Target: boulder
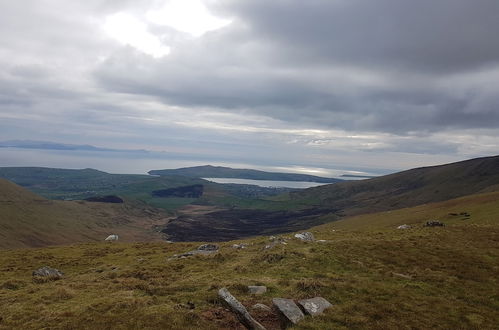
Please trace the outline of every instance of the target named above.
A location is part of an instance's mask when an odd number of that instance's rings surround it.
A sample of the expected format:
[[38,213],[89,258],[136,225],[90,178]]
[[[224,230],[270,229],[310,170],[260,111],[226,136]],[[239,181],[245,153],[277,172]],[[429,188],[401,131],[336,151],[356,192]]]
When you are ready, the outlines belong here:
[[325,309],[332,307],[332,304],[330,303],[325,299],[321,297],[315,297],[315,298],[299,300],[298,303],[302,308],[306,314],[313,316],[317,315],[322,314]]
[[263,294],[267,292],[267,287],[265,286],[248,286],[248,293],[253,294],[254,294],[258,295]]
[[63,277],[64,273],[54,268],[51,268],[47,266],[45,266],[37,270],[33,271],[32,275],[36,277],[44,277],[54,279],[59,279]]
[[303,241],[310,242],[316,241],[315,240],[314,235],[310,232],[302,232],[304,233],[299,233],[294,235],[294,237],[299,239]]
[[277,308],[282,319],[284,324],[296,324],[305,317],[303,313],[293,300],[289,299],[281,298],[274,298],[272,301],[274,306]]
[[265,327],[263,326],[251,316],[245,307],[233,296],[230,293],[226,288],[223,288],[218,291],[218,295],[231,311],[235,314],[238,319],[246,328],[250,329],[265,330]]

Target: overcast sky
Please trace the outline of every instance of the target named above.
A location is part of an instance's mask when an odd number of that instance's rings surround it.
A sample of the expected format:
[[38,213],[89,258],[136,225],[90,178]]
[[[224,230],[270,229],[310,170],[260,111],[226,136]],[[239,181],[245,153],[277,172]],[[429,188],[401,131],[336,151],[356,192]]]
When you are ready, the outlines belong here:
[[[141,149],[164,152],[189,161],[186,165],[206,163],[285,169],[314,170],[348,169],[370,172],[383,172],[497,154],[499,147],[499,0],[308,0],[304,1],[278,0],[84,0],[0,0],[0,140],[37,140],[76,144],[89,144],[104,148]],[[0,165],[47,165],[38,153],[18,158],[0,149]],[[167,159],[150,167],[172,167]],[[60,167],[74,166],[61,158]],[[93,165],[90,159],[82,165]]]

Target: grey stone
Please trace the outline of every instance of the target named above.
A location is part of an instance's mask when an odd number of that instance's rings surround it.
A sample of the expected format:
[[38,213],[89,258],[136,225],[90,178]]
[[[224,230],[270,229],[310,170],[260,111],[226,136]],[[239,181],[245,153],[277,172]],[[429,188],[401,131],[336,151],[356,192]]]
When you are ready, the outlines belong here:
[[200,246],[195,250],[190,251],[180,254],[176,254],[169,258],[170,259],[178,259],[185,258],[196,255],[200,255],[205,256],[214,254],[218,253],[219,247],[218,245],[214,244],[204,244]]
[[300,309],[294,302],[294,301],[290,299],[280,298],[274,298],[272,301],[274,305],[280,313],[281,316],[286,323],[296,324],[304,318],[304,314]]
[[244,249],[248,247],[248,244],[246,243],[243,243],[239,244],[233,244],[232,247],[236,249]]
[[314,316],[321,314],[322,314],[325,309],[332,307],[332,304],[330,303],[325,299],[321,297],[315,297],[315,298],[299,300],[298,303],[302,308],[305,312],[306,314]]
[[253,294],[263,294],[267,292],[267,287],[265,286],[248,286],[248,293]]
[[49,266],[45,266],[37,270],[32,273],[33,276],[48,277],[56,279],[61,278],[63,277],[64,273],[56,269],[48,267]]
[[313,234],[309,232],[304,232],[296,234],[295,233],[294,237],[299,239],[303,241],[311,242],[315,241],[315,238]]
[[271,308],[266,305],[261,303],[257,303],[250,308],[254,310],[259,310],[267,312],[271,312],[272,310]]
[[405,225],[401,225],[396,228],[398,229],[410,229],[411,227],[410,225],[404,224]]
[[202,251],[215,251],[219,250],[219,246],[215,244],[203,244],[197,248],[197,250]]
[[233,296],[230,293],[226,288],[223,288],[218,291],[218,295],[231,311],[235,313],[236,316],[243,325],[249,329],[265,330],[265,327],[260,324],[259,322],[254,319],[243,305]]
[[107,241],[118,241],[119,238],[118,235],[114,234],[110,235],[104,240]]

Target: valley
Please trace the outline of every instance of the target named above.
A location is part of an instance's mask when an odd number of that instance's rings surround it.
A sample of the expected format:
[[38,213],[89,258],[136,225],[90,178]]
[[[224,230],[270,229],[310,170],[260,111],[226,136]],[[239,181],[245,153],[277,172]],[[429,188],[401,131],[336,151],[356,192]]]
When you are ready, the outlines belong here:
[[[417,169],[359,181],[344,182],[296,191],[259,191],[249,187],[224,186],[197,178],[176,176],[117,176],[92,170],[71,171],[43,168],[30,177],[26,169],[0,169],[4,176],[7,171],[26,188],[0,178],[0,329],[79,328],[104,328],[112,322],[113,328],[244,329],[235,315],[225,308],[217,296],[218,289],[227,288],[266,329],[282,329],[280,313],[274,307],[262,312],[253,308],[256,303],[272,306],[272,299],[278,297],[301,299],[321,296],[333,305],[318,317],[306,317],[292,329],[371,329],[436,328],[493,329],[498,322],[499,222],[498,156]],[[55,280],[34,278],[31,273],[44,265],[63,271],[63,276]],[[217,250],[208,253],[186,254],[205,242],[210,242]],[[267,290],[262,296],[248,293],[247,285],[265,286]],[[304,230],[316,237],[310,241],[300,240],[294,234]],[[57,199],[47,199],[25,188],[40,191]],[[111,234],[119,236],[118,242],[103,242]],[[442,227],[426,227],[426,221],[438,221]],[[88,200],[62,200],[68,196],[83,196]]]

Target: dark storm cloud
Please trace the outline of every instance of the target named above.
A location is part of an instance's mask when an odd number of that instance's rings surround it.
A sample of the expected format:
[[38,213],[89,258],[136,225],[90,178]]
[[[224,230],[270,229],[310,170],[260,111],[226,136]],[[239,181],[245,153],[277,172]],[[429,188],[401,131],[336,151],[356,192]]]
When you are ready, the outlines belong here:
[[[490,92],[487,85],[499,85],[499,43],[494,42],[499,26],[499,2],[491,0],[398,1],[394,0],[368,1],[352,0],[318,1],[252,1],[228,1],[222,9],[236,18],[230,27],[209,34],[201,40],[187,42],[174,49],[171,55],[155,62],[126,51],[108,59],[95,73],[95,77],[107,89],[121,92],[153,95],[169,104],[200,107],[206,106],[233,111],[247,111],[287,121],[344,129],[375,130],[400,134],[416,130],[434,131],[448,128],[493,127],[499,125],[499,95]],[[485,82],[467,81],[467,76],[484,70]],[[460,75],[461,84],[454,86],[455,76]]]
[[284,47],[281,52],[292,51],[286,54],[286,58],[294,58],[298,60],[351,63],[363,65],[370,67],[378,65],[403,68],[407,66],[432,72],[445,70],[452,71],[465,70],[499,62],[499,44],[493,41],[499,28],[499,3],[494,0],[480,0],[476,1],[460,0],[421,0],[417,1],[383,0],[374,1],[358,0],[265,1],[263,1],[265,0],[232,2],[233,9],[241,13],[242,18],[256,34]]

